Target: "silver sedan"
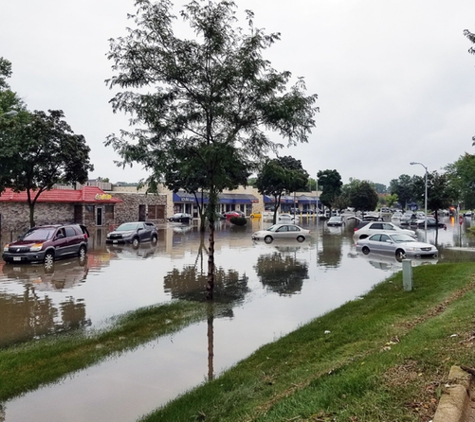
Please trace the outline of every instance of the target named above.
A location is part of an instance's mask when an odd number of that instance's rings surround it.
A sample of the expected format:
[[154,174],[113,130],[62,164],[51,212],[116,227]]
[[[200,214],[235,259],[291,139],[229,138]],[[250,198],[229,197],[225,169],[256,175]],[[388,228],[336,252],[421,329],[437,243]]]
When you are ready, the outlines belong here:
[[258,231],[252,234],[252,240],[263,240],[267,243],[272,243],[276,239],[296,240],[299,242],[303,242],[306,238],[310,236],[310,231],[302,228],[294,224],[275,224],[265,230]]
[[427,243],[420,242],[405,234],[395,234],[382,233],[378,234],[374,234],[367,238],[358,240],[356,244],[356,250],[361,252],[366,255],[370,253],[394,254],[399,261],[407,257],[424,258],[434,258],[438,256],[438,250],[434,245]]

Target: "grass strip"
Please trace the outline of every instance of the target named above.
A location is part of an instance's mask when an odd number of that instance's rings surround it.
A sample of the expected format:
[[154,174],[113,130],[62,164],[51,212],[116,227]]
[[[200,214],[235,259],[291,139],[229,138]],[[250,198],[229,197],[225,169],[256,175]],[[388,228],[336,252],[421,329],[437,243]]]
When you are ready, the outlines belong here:
[[450,367],[456,363],[475,367],[475,317],[473,311],[475,303],[475,265],[471,263],[427,265],[413,268],[415,289],[409,293],[402,290],[402,272],[392,276],[372,289],[368,294],[318,318],[275,342],[264,346],[214,380],[186,393],[162,408],[144,417],[142,421],[321,421],[428,421],[432,419]]
[[194,322],[206,318],[210,305],[202,303],[181,302],[177,301],[166,304],[144,308],[114,318],[111,328],[103,330],[90,331],[50,338],[45,338],[0,349],[0,401],[4,401],[48,383],[56,381],[67,374],[83,369],[113,355],[131,350],[155,338],[177,331]]

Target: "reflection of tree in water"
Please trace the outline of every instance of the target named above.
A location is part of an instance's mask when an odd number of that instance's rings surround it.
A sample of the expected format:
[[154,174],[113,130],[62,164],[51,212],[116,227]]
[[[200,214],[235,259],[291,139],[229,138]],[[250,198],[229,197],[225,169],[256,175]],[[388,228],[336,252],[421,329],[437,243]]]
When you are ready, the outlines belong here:
[[[170,292],[173,299],[201,301],[205,300],[205,288],[207,279],[207,275],[193,266],[189,266],[182,270],[174,269],[164,277],[164,286],[165,292]],[[216,302],[233,304],[231,303],[242,302],[245,296],[250,291],[247,285],[248,277],[244,274],[240,279],[238,271],[232,270],[226,271],[222,268],[217,268],[215,275],[215,284],[214,299]]]
[[306,262],[302,262],[298,260],[293,256],[289,255],[283,255],[278,252],[268,255],[263,255],[259,256],[257,263],[254,267],[261,282],[265,286],[270,290],[281,295],[290,295],[300,291],[304,280],[308,278],[308,266]]
[[342,252],[342,248],[343,236],[339,235],[333,235],[324,231],[321,236],[322,242],[321,241],[322,247],[318,251],[318,264],[321,266],[335,268],[339,267],[341,262]]
[[59,320],[59,311],[53,304],[51,299],[47,296],[40,298],[32,287],[26,286],[25,290],[23,295],[6,294],[4,293],[0,294],[0,317],[2,322],[0,325],[0,347],[23,341],[27,341],[35,337],[44,336],[77,329],[89,324],[85,317],[85,304],[80,301],[75,302],[72,297],[66,302],[61,304],[61,319]]

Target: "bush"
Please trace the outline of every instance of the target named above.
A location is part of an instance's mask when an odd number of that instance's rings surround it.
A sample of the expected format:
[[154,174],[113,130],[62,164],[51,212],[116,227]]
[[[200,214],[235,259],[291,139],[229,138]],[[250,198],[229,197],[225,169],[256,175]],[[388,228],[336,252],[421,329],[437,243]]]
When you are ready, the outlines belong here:
[[247,219],[244,217],[231,217],[230,222],[238,226],[243,226],[247,224]]

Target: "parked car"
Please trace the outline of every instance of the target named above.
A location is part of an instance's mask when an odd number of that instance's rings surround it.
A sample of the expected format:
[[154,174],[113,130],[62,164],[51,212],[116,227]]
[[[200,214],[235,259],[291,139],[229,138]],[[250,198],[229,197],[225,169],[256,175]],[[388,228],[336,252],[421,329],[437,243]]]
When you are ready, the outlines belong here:
[[463,213],[464,218],[465,217],[472,217],[474,216],[474,212],[470,210],[469,210]]
[[401,218],[400,219],[400,224],[403,225],[410,225],[412,221],[413,222],[417,220],[417,217],[415,213],[411,211],[409,212],[405,212]]
[[267,229],[258,231],[252,234],[252,240],[264,240],[265,243],[271,243],[275,240],[296,240],[299,242],[304,242],[306,238],[310,236],[310,231],[302,228],[294,224],[289,224],[286,223],[282,224],[277,224],[273,225]]
[[88,240],[88,236],[78,224],[72,224],[70,225],[45,225],[31,228],[16,241],[5,245],[3,255],[5,262],[12,263],[35,262],[44,262],[46,267],[52,267],[55,259],[76,256],[84,258],[87,252]]
[[224,215],[225,216],[227,220],[229,220],[233,217],[245,217],[245,215],[242,211],[238,210],[233,210],[231,211],[225,212]]
[[[435,218],[431,217],[427,217],[427,227],[437,227],[446,229],[447,228],[445,223],[441,222],[437,222]],[[411,223],[411,227],[421,228],[425,228],[425,223],[426,219],[422,219],[417,219],[416,221],[412,222]]]
[[342,226],[344,223],[343,218],[339,216],[333,216],[326,222],[327,226]]
[[250,218],[252,219],[254,218],[258,218],[256,219],[262,218],[262,213],[260,212],[254,212],[250,214]]
[[416,237],[416,233],[413,230],[403,229],[394,224],[390,222],[367,222],[367,224],[361,225],[356,226],[354,232],[354,240],[363,239],[368,237],[374,234],[384,232],[395,233],[399,233],[407,235],[414,238]]
[[176,213],[167,219],[171,222],[175,222],[188,223],[192,220],[192,216],[190,214],[184,213]]
[[401,260],[407,257],[424,258],[436,258],[438,255],[438,251],[436,247],[428,243],[419,242],[413,238],[407,235],[397,233],[393,234],[385,233],[378,233],[364,239],[359,239],[356,244],[356,248],[357,252],[361,252],[366,255],[372,252],[374,253],[391,254],[395,255],[397,260]]
[[379,213],[375,212],[363,212],[362,218],[366,221],[381,221],[382,219]]
[[131,243],[134,247],[138,247],[141,242],[150,241],[155,244],[158,239],[158,234],[155,224],[148,222],[128,222],[120,225],[113,231],[107,234],[106,243],[118,244],[123,243]]
[[400,220],[402,218],[403,214],[403,213],[399,211],[396,211],[392,214],[391,219],[392,220]]
[[298,221],[299,218],[298,215],[284,214],[279,214],[278,217],[278,221],[282,223],[286,223]]

